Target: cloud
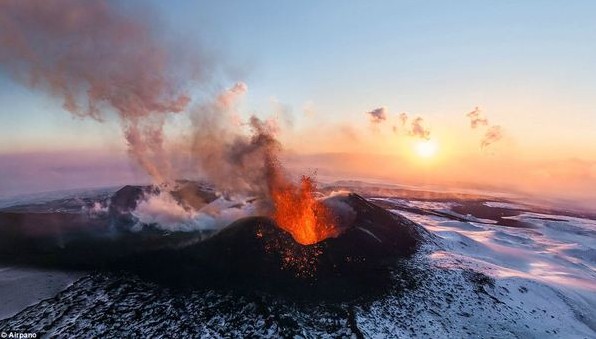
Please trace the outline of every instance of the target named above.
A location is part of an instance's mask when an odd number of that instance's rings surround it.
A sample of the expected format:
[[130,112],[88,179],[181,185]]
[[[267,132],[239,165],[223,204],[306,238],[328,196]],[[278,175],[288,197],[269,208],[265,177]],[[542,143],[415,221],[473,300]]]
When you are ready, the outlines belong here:
[[481,141],[481,148],[483,149],[496,142],[500,140],[503,136],[503,132],[501,126],[496,125],[489,128],[488,128],[482,140]]
[[476,129],[480,127],[485,127],[487,128],[481,140],[481,149],[484,149],[490,145],[500,140],[503,136],[503,130],[501,126],[497,125],[489,125],[489,120],[483,116],[478,106],[473,110],[465,115],[470,119],[470,126],[472,129]]
[[394,133],[398,133],[399,129],[405,127],[406,123],[407,123],[408,117],[406,113],[402,112],[397,116],[398,122],[398,124],[392,126],[392,129]]
[[[407,135],[428,140],[430,137],[430,130],[424,126],[424,121],[422,117],[415,117],[411,122],[410,126],[406,131]],[[376,125],[382,123],[387,120],[388,115],[388,111],[386,107],[381,107],[366,113],[370,116],[371,122]],[[409,119],[407,113],[400,113],[397,117],[399,122],[402,127],[406,126],[408,119]],[[392,129],[394,133],[398,133],[399,129],[397,125],[393,125]]]
[[399,122],[400,120],[401,126],[405,126],[406,123],[408,119],[408,117],[406,113],[403,112],[398,115],[398,118]]
[[480,107],[475,107],[475,109],[467,114],[466,116],[471,119],[470,120],[470,125],[473,130],[479,126],[487,126],[488,124],[488,119],[482,116],[481,112],[479,108]]
[[409,135],[415,137],[421,138],[426,140],[430,139],[430,131],[425,127],[423,126],[424,122],[423,118],[419,117],[417,117],[412,121],[411,126],[408,132]]
[[365,113],[370,116],[370,121],[375,124],[378,124],[383,122],[387,120],[388,112],[387,108],[385,107],[381,107]]

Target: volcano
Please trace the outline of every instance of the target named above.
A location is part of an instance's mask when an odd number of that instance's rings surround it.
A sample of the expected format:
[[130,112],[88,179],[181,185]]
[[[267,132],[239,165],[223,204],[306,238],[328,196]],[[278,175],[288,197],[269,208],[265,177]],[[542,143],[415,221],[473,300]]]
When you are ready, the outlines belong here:
[[341,235],[309,245],[303,245],[295,241],[290,234],[279,227],[270,217],[249,217],[238,220],[207,240],[178,249],[164,249],[134,256],[120,267],[133,270],[142,276],[169,285],[189,287],[194,286],[225,286],[244,289],[262,289],[297,296],[336,297],[354,297],[373,291],[377,294],[389,285],[389,274],[399,260],[408,258],[416,251],[427,234],[420,226],[405,218],[391,213],[355,194],[348,194],[334,199],[345,203],[355,211],[355,216],[347,225],[343,224]]
[[[176,288],[209,288],[258,289],[298,296],[353,297],[370,291],[381,292],[389,283],[389,274],[399,261],[412,255],[428,235],[423,228],[406,218],[388,211],[352,193],[333,196],[322,201],[332,213],[339,230],[337,235],[309,245],[300,244],[271,218],[266,216],[253,216],[241,218],[206,238],[204,232],[164,232],[155,227],[147,227],[140,231],[130,231],[135,219],[133,212],[144,193],[154,193],[157,188],[150,186],[126,186],[111,196],[108,212],[94,217],[59,211],[41,213],[25,209],[1,212],[0,217],[0,228],[11,240],[11,245],[3,246],[2,260],[36,266],[133,272],[145,279]],[[177,199],[198,208],[218,198],[208,186],[183,181],[171,194]],[[28,239],[27,246],[21,246],[20,236]],[[16,229],[28,231],[27,235],[17,233]],[[44,220],[50,220],[52,225],[44,225]],[[85,221],[93,228],[86,228]]]

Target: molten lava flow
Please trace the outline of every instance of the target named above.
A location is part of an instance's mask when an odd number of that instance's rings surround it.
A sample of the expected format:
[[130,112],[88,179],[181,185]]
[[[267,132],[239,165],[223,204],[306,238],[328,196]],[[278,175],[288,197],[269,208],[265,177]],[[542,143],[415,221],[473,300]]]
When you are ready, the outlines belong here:
[[330,210],[313,196],[317,186],[309,176],[303,176],[299,186],[290,183],[286,183],[272,188],[271,194],[275,206],[274,219],[280,227],[291,234],[296,242],[305,245],[314,244],[327,238],[339,235],[339,229],[333,221],[333,217]]

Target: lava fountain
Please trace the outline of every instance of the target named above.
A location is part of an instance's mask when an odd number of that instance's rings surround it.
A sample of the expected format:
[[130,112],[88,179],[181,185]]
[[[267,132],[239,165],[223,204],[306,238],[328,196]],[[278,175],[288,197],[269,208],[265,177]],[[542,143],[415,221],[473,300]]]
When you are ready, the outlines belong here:
[[295,241],[303,245],[310,245],[331,237],[338,237],[340,230],[335,223],[332,212],[320,201],[313,195],[316,191],[316,183],[310,176],[302,176],[299,186],[289,183],[284,183],[273,188],[271,194],[275,209],[273,218],[278,226],[292,235]]

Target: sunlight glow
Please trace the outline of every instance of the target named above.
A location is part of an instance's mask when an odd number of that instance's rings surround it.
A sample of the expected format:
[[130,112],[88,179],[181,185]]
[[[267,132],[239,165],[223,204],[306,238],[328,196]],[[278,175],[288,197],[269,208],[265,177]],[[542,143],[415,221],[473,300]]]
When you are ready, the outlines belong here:
[[425,140],[419,142],[415,145],[416,149],[416,152],[420,157],[427,158],[433,157],[436,154],[437,150],[437,144],[432,140]]

